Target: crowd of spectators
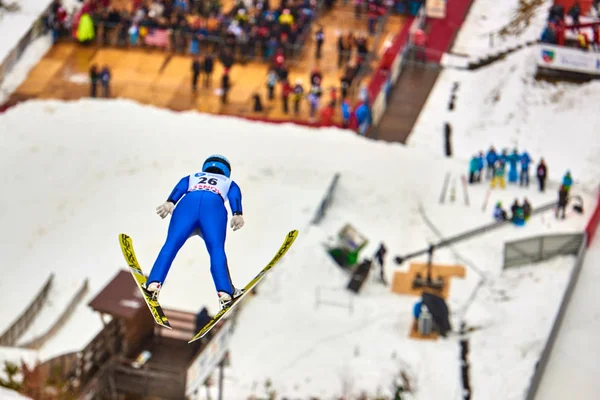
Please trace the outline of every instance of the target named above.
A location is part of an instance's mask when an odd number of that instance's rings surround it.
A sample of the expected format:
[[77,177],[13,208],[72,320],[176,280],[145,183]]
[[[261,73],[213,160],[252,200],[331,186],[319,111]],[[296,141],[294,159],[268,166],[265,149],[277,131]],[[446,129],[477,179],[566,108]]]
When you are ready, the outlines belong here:
[[191,3],[179,0],[155,0],[146,5],[142,5],[133,13],[118,11],[110,7],[100,10],[93,15],[96,25],[101,28],[102,42],[120,45],[143,45],[167,47],[174,51],[195,54],[206,51],[214,51],[225,46],[231,49],[232,53],[243,60],[260,55],[265,60],[272,56],[274,48],[281,47],[287,54],[291,54],[302,46],[316,15],[316,4],[314,0],[281,0],[280,5],[274,8],[267,0],[252,2],[239,1],[227,11],[218,0],[202,0]]
[[[260,59],[269,69],[264,97],[258,92],[253,96],[255,112],[267,111],[262,101],[281,101],[281,113],[299,116],[305,108],[311,121],[329,125],[334,117],[339,117],[345,127],[349,125],[352,114],[356,84],[369,71],[370,37],[376,33],[377,24],[390,8],[407,7],[416,1],[392,0],[278,0],[235,0],[225,5],[219,0],[84,0],[80,9],[73,15],[69,16],[59,0],[55,0],[48,22],[56,37],[65,36],[75,37],[82,42],[91,41],[103,45],[122,47],[162,47],[174,52],[191,55],[191,91],[197,94],[199,85],[209,88],[213,86],[212,77],[217,61],[223,65],[223,71],[215,88],[223,104],[228,103],[228,96],[233,86],[230,77],[230,71],[234,63]],[[336,42],[337,54],[326,54],[336,58],[340,82],[330,82],[324,88],[322,74],[318,66],[307,72],[308,81],[289,79],[289,63],[309,40],[314,41],[314,57],[316,61],[324,57],[322,44]],[[337,32],[335,37],[316,24],[318,13],[332,9],[337,1],[341,6],[350,5],[349,17],[365,21],[364,33],[353,31]],[[99,73],[90,70],[91,96],[96,96],[95,82],[103,83]],[[110,97],[109,85],[102,85],[102,96]],[[82,34],[81,24],[93,26],[88,34]]]
[[569,47],[578,48],[584,51],[600,51],[600,18],[598,18],[600,5],[600,0],[594,0],[592,7],[585,15],[582,15],[582,10],[579,2],[575,2],[567,11],[562,5],[555,5],[550,8],[547,25],[544,30],[541,36],[541,41],[545,43]]

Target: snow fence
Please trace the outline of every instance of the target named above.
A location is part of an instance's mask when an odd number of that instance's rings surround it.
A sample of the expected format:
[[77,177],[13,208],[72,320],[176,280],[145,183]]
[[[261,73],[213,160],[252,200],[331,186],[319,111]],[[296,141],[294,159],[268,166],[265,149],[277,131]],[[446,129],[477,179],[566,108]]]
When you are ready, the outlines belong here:
[[318,225],[322,220],[325,216],[327,211],[331,205],[333,200],[334,194],[338,184],[339,178],[340,180],[341,175],[340,173],[336,173],[333,178],[318,208],[312,221],[312,225]]

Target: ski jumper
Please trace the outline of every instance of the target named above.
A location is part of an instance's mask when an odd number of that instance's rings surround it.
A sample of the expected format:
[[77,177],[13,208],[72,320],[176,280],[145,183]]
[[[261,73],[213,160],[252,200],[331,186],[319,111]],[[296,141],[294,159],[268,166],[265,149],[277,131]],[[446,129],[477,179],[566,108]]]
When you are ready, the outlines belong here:
[[173,211],[169,225],[166,241],[157,257],[147,281],[148,283],[157,282],[163,284],[170,268],[177,254],[188,238],[197,235],[203,238],[210,257],[211,272],[216,289],[233,295],[234,290],[229,273],[225,251],[225,243],[228,217],[224,202],[229,201],[232,214],[242,213],[242,198],[240,188],[234,181],[223,175],[203,172],[198,172],[181,179],[169,196],[168,201],[176,205]]

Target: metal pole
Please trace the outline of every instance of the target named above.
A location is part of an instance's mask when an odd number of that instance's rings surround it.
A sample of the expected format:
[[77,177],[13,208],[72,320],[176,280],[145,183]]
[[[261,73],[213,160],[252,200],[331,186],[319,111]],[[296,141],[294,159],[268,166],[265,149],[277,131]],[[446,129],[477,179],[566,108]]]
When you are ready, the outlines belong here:
[[219,384],[218,396],[218,400],[222,400],[223,398],[223,392],[224,372],[224,368],[225,360],[227,356],[227,352],[221,361],[219,365],[219,381],[218,386]]
[[[471,230],[450,238],[442,240],[432,246],[436,248],[442,248],[469,238],[486,233],[492,230],[511,223],[510,219],[505,221],[496,222]],[[416,257],[421,255],[426,254],[430,251],[430,247],[402,256],[396,256],[394,261],[398,264],[401,264],[408,259]],[[556,202],[552,202],[533,210],[531,214],[532,216],[554,208],[556,206]]]

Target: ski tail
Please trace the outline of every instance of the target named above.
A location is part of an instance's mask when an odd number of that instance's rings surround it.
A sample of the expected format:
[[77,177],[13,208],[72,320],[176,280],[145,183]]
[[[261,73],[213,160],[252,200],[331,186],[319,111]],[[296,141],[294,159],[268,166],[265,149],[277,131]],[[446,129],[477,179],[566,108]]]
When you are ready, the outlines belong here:
[[463,189],[464,201],[466,206],[469,206],[470,204],[468,192],[468,188],[467,179],[465,175],[461,175],[461,181]]
[[234,309],[234,308],[264,277],[282,258],[287,252],[298,236],[298,230],[293,230],[288,233],[283,243],[276,254],[270,262],[243,288],[244,292],[242,295],[234,299],[229,306],[222,309],[187,343],[191,343],[203,337]]
[[488,189],[484,198],[484,200],[482,206],[482,212],[485,212],[489,201],[489,199],[491,195],[491,189]]
[[448,188],[449,183],[451,174],[449,173],[451,172],[447,172],[445,176],[444,182],[442,188],[442,190],[440,196],[439,203],[442,204],[445,202],[446,195]]
[[172,329],[167,317],[158,301],[154,299],[143,289],[143,285],[145,284],[147,279],[140,266],[134,251],[131,237],[125,234],[119,234],[119,240],[122,252],[128,264],[129,269],[135,282],[156,323],[159,325],[169,329]]

